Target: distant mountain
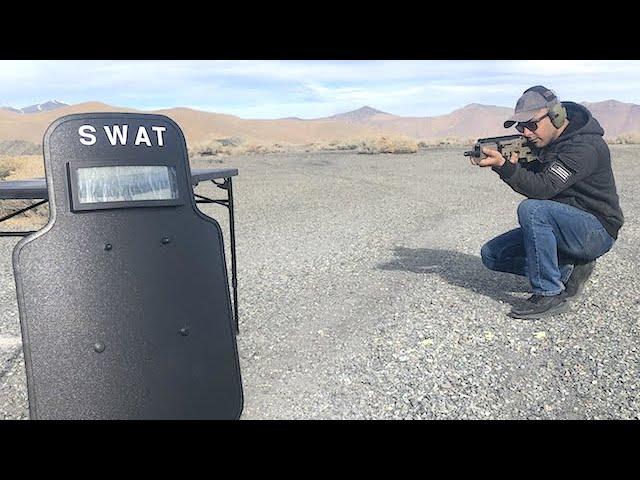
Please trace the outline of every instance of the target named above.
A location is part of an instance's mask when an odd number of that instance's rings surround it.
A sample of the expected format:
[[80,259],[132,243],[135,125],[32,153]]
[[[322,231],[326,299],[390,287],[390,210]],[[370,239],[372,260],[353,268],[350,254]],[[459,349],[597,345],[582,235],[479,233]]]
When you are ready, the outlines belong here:
[[22,111],[13,107],[9,106],[0,106],[0,110],[10,111],[11,112],[18,113],[22,113]]
[[505,134],[502,123],[513,111],[509,108],[476,104],[471,104],[445,115],[429,117],[404,117],[395,115],[366,106],[354,111],[328,117],[328,119],[335,121],[342,121],[370,128],[379,133],[390,133],[409,136],[418,139],[453,138],[451,137],[464,138],[479,137]]
[[[512,108],[472,103],[448,114],[430,117],[402,117],[383,112],[370,107],[364,107],[354,111],[328,117],[329,119],[346,121],[371,128],[379,132],[386,132],[405,135],[418,139],[459,138],[464,139],[494,136],[516,133],[514,129],[505,130],[501,124],[514,112]],[[611,138],[630,133],[640,134],[640,105],[625,103],[614,100],[607,100],[601,102],[583,103],[600,123],[605,131],[605,137]]]
[[30,113],[36,113],[53,110],[60,108],[69,106],[68,104],[55,100],[49,100],[49,101],[39,104],[28,106],[21,109],[23,113],[27,114]]
[[[502,124],[513,112],[512,108],[473,103],[443,115],[428,117],[404,117],[384,112],[368,106],[349,112],[316,119],[301,119],[293,117],[281,119],[244,119],[236,116],[202,111],[182,107],[146,112],[167,115],[179,124],[190,145],[216,139],[239,138],[249,142],[303,144],[317,142],[346,141],[358,140],[375,135],[405,135],[417,140],[456,139],[466,142],[477,138],[517,133],[514,128],[504,129]],[[68,106],[61,106],[62,102],[55,102],[56,108],[48,111],[45,101],[38,113],[28,114],[18,114],[7,109],[0,109],[0,140],[22,140],[39,144],[47,127],[58,117],[74,113],[101,112],[144,112],[130,108],[111,106],[103,103],[91,102]],[[601,102],[584,103],[603,127],[607,138],[613,138],[625,134],[640,135],[640,105],[609,100]]]
[[608,100],[594,103],[582,102],[582,104],[590,110],[593,115],[599,122],[605,131],[605,136],[610,137],[615,137],[623,134],[632,133],[640,133],[640,105],[625,103],[614,100]]
[[395,116],[368,106],[364,106],[356,110],[327,117],[324,120],[328,119],[345,121],[351,123],[364,123],[377,120],[396,118]]
[[275,120],[250,120],[231,115],[201,111],[183,107],[150,111],[142,111],[124,107],[118,107],[96,102],[86,102],[36,114],[20,115],[6,111],[0,111],[0,140],[23,140],[35,143],[41,143],[46,129],[55,120],[61,116],[75,113],[114,112],[154,113],[168,116],[178,124],[184,133],[189,145],[225,138],[240,138],[246,141],[265,144],[272,143],[302,144],[326,141],[359,139],[376,133],[366,126],[348,125],[343,122],[331,120],[297,120],[293,119]]
[[50,100],[43,103],[32,105],[26,107],[20,108],[16,108],[9,106],[4,106],[0,107],[0,109],[10,111],[17,113],[22,113],[27,114],[44,112],[54,110],[60,108],[70,106],[63,102],[56,100]]

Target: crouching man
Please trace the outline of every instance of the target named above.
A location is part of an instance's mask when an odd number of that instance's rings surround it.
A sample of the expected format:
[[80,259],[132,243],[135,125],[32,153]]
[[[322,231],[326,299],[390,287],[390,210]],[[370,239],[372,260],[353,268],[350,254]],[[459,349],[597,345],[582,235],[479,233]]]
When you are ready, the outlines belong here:
[[520,227],[507,232],[487,242],[481,249],[482,262],[488,269],[526,276],[532,285],[533,295],[522,304],[513,308],[509,314],[512,318],[535,319],[562,313],[569,309],[569,302],[579,295],[594,269],[596,260],[612,248],[624,219],[620,206],[610,160],[610,151],[603,138],[603,129],[587,108],[572,102],[559,102],[555,94],[544,86],[534,86],[525,91],[517,102],[514,114],[504,124],[505,129],[513,126],[533,144],[538,160],[526,163],[518,162],[516,154],[506,160],[498,151],[484,148],[483,153],[488,157],[472,163],[491,168],[515,191],[527,197],[518,207],[517,214]]

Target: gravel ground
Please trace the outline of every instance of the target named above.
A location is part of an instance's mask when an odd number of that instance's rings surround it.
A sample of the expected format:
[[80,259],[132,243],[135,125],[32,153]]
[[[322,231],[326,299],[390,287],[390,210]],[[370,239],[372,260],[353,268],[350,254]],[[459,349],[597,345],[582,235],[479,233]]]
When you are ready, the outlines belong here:
[[[487,239],[517,226],[516,207],[523,198],[501,182],[495,173],[469,165],[459,149],[430,150],[413,155],[364,155],[337,153],[229,158],[209,163],[197,158],[193,166],[236,166],[241,174],[234,180],[241,334],[238,339],[245,398],[244,419],[640,419],[639,374],[640,281],[635,260],[640,250],[640,167],[637,163],[640,146],[612,146],[614,167],[626,223],[613,250],[599,260],[592,279],[569,313],[537,321],[513,320],[506,315],[513,304],[527,296],[529,282],[515,275],[491,272],[483,267],[478,252]],[[26,387],[11,257],[16,238],[0,238],[0,418],[28,418]],[[205,205],[202,210],[219,220],[225,233],[228,225],[226,212],[218,205]],[[199,185],[197,193],[219,195],[215,186]]]

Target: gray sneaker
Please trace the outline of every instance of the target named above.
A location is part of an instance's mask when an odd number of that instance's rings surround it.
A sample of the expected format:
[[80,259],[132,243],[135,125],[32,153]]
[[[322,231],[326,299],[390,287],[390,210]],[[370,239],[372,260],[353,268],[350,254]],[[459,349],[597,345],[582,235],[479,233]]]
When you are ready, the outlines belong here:
[[565,285],[566,289],[565,291],[568,298],[573,299],[581,294],[587,281],[595,269],[596,260],[593,260],[583,264],[576,264],[570,276]]

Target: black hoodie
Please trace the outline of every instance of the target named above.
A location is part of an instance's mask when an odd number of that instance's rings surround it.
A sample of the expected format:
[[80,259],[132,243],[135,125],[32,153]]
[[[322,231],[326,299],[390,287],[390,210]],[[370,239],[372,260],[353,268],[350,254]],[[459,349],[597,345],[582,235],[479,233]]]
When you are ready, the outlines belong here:
[[514,164],[508,160],[500,167],[492,167],[513,190],[533,199],[546,199],[568,204],[588,212],[597,217],[609,234],[615,239],[625,219],[620,207],[610,160],[610,151],[603,138],[604,132],[599,123],[584,106],[571,102],[561,102],[566,107],[569,125],[555,141],[538,151],[538,161]]

